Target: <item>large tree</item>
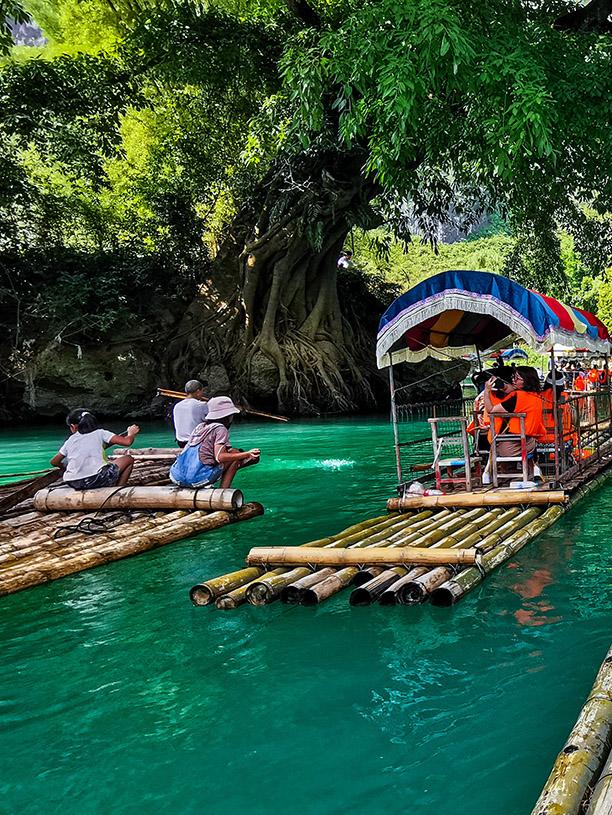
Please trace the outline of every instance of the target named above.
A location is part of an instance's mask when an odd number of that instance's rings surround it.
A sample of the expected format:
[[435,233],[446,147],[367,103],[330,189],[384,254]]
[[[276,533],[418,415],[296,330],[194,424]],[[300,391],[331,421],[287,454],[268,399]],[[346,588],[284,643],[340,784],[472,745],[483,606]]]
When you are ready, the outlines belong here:
[[[559,249],[555,233],[560,224],[588,247],[598,246],[597,227],[608,227],[612,188],[609,107],[612,90],[610,4],[597,0],[582,6],[563,0],[547,2],[444,0],[335,0],[326,3],[289,0],[286,5],[258,2],[208,7],[181,2],[139,7],[119,35],[113,70],[120,64],[139,88],[127,113],[123,100],[106,108],[123,123],[151,116],[147,162],[120,163],[127,147],[107,141],[93,155],[104,163],[98,182],[107,202],[114,189],[124,196],[127,178],[139,204],[129,212],[147,213],[148,235],[155,235],[169,213],[157,203],[183,199],[187,205],[173,211],[174,220],[191,219],[206,232],[215,221],[215,238],[200,292],[177,329],[166,356],[169,374],[178,379],[190,368],[222,364],[245,395],[274,400],[283,408],[310,411],[340,409],[367,402],[371,395],[372,328],[376,307],[360,305],[365,295],[353,277],[338,298],[336,259],[351,229],[387,223],[400,238],[431,237],[440,222],[474,218],[483,209],[500,211],[520,233],[527,256],[548,259]],[[548,290],[563,290],[553,263],[546,281]],[[198,110],[206,139],[197,138]],[[585,229],[585,206],[596,215]],[[526,269],[522,258],[515,258],[515,269]],[[595,261],[604,265],[605,246]]]

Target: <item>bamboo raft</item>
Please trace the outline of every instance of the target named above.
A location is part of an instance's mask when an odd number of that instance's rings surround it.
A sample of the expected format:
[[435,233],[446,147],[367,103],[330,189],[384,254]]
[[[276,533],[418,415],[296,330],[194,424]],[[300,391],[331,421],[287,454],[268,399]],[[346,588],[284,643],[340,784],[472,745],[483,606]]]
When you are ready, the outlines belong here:
[[612,810],[612,648],[611,646],[598,672],[592,688],[566,743],[557,758],[542,792],[531,815],[608,815]]
[[[0,595],[9,594],[152,549],[232,523],[255,517],[264,513],[259,503],[244,503],[238,490],[190,490],[168,489],[173,495],[173,503],[161,509],[149,508],[151,488],[168,485],[168,450],[159,457],[148,457],[145,450],[136,459],[129,486],[118,491],[114,488],[85,492],[45,489],[58,479],[59,471],[0,487]],[[53,509],[58,496],[74,505],[71,510]],[[209,509],[214,494],[226,493],[215,502],[221,509]],[[48,508],[42,511],[35,506],[34,493],[38,506]],[[111,494],[110,500],[104,500],[107,493]],[[189,492],[185,499],[180,494]]]
[[192,586],[189,597],[195,606],[213,605],[222,610],[233,609],[246,603],[257,606],[267,605],[279,599],[286,604],[317,605],[351,586],[350,605],[363,606],[377,602],[383,605],[414,605],[428,601],[437,606],[452,606],[479,585],[489,573],[512,557],[606,479],[612,462],[612,450],[608,449],[579,474],[567,481],[562,489],[537,491],[493,490],[445,496],[418,496],[389,500],[389,513],[354,525],[336,534],[296,547],[260,548],[251,550],[245,567]]

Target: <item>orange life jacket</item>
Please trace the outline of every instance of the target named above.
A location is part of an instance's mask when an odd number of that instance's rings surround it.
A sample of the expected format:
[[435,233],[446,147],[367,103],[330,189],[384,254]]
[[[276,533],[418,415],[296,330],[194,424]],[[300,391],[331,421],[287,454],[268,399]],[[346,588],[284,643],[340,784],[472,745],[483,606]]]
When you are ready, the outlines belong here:
[[[475,427],[481,429],[488,429],[490,426],[490,417],[484,401],[484,392],[480,392],[475,399],[474,404],[474,412],[476,415],[476,426],[473,417],[466,429],[468,433],[474,433]],[[505,393],[503,397],[499,397],[491,391],[490,396],[493,405],[501,403],[507,396]]]
[[[548,444],[555,444],[554,421],[554,405],[552,388],[543,391],[541,395],[543,410],[543,423],[546,430],[546,435],[543,441]],[[572,440],[574,446],[577,446],[577,436],[573,426],[571,406],[562,400],[566,399],[568,395],[564,390],[559,398],[560,403],[559,406],[561,413],[561,439],[564,441]]]
[[[543,423],[543,407],[541,394],[518,390],[506,397],[516,396],[516,403],[512,413],[525,413],[525,437],[540,440],[546,437],[546,430]],[[520,435],[521,429],[521,420],[517,417],[508,418],[503,416],[495,415],[495,430],[497,435],[504,424],[507,420],[507,433]]]
[[586,387],[586,381],[584,375],[578,374],[575,378],[573,386],[573,389],[577,391],[585,391]]

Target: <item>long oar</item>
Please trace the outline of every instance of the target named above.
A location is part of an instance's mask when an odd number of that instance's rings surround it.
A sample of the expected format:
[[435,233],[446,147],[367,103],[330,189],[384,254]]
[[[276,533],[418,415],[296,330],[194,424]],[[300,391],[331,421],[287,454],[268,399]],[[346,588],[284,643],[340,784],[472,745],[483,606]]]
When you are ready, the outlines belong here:
[[[269,418],[277,421],[288,422],[289,418],[269,413],[255,410],[246,407],[240,406],[241,411],[247,414]],[[157,395],[177,399],[184,399],[188,397],[186,393],[158,387],[157,390]],[[210,398],[202,397],[200,401],[208,402]]]
[[25,500],[31,497],[39,490],[49,485],[60,478],[62,474],[61,469],[55,469],[47,472],[43,475],[23,482],[18,482],[14,485],[15,489],[8,494],[0,498],[0,512],[3,512],[15,506]]

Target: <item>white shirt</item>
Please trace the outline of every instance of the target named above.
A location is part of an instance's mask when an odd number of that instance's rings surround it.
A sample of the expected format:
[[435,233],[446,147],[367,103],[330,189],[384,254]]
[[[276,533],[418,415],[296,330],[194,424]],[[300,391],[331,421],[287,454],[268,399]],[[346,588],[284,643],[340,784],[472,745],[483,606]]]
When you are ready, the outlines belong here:
[[175,436],[178,441],[184,442],[188,441],[191,434],[197,425],[204,421],[208,413],[208,404],[193,398],[185,398],[176,404],[173,410],[173,419],[175,430]]
[[83,434],[77,432],[71,435],[62,446],[58,452],[68,460],[64,462],[66,466],[63,477],[63,481],[73,481],[87,478],[96,474],[106,463],[103,444],[108,443],[115,434],[107,430],[99,429],[89,433]]

